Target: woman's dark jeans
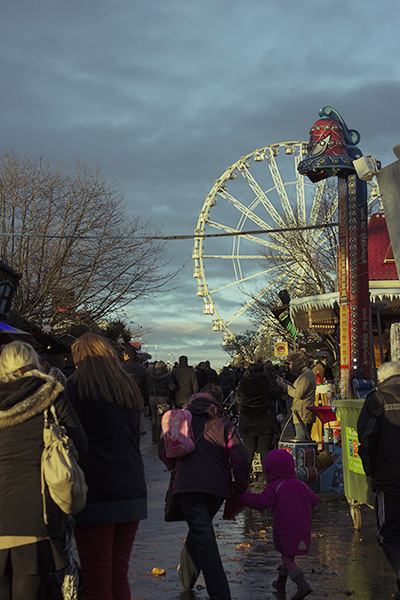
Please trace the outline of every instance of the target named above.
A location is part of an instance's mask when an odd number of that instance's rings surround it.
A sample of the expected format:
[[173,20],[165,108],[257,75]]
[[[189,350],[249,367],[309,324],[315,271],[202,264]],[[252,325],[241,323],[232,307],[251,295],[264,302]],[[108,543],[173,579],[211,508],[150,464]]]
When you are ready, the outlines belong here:
[[[224,501],[221,497],[203,493],[183,493],[175,495],[187,522],[189,529],[185,544],[185,549],[189,554],[194,564],[203,574],[210,600],[232,600],[227,579],[220,556],[215,536],[212,520]],[[181,581],[190,581],[189,587],[193,587],[198,575],[197,569],[192,573],[180,573]],[[180,569],[188,569],[189,560],[180,565]]]

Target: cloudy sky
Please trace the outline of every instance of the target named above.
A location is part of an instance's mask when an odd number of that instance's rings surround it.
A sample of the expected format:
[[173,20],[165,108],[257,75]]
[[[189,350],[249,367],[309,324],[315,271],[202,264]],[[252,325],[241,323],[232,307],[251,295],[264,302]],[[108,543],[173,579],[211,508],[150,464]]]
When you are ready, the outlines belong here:
[[[349,127],[360,131],[362,153],[375,155],[385,165],[395,160],[390,148],[400,142],[400,6],[398,0],[374,2],[339,0],[332,2],[312,0],[201,0],[118,0],[17,0],[3,3],[0,16],[1,88],[0,100],[1,147],[25,154],[39,154],[68,166],[80,158],[92,166],[100,165],[105,176],[118,177],[128,210],[161,227],[165,235],[193,234],[202,205],[214,182],[238,158],[268,144],[292,140],[308,140],[309,129],[318,118],[318,109],[329,104],[339,111]],[[138,304],[129,310],[130,319],[152,329],[143,339],[152,355],[165,360],[183,353],[194,363],[208,358],[219,368],[229,359],[221,346],[222,334],[211,331],[211,318],[203,313],[203,299],[196,296],[197,281],[193,277],[192,240],[168,242],[166,251],[173,264],[180,270],[175,289],[150,304]]]

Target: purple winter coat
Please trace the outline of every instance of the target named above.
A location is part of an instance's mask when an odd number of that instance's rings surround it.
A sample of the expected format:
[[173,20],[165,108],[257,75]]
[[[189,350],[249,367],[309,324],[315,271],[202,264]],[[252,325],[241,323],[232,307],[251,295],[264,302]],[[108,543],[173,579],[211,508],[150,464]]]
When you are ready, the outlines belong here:
[[260,494],[245,492],[241,497],[243,504],[249,507],[260,511],[270,507],[274,519],[273,536],[275,549],[282,554],[289,556],[308,554],[311,535],[311,510],[318,502],[318,497],[307,485],[296,478],[294,460],[292,455],[287,450],[279,449],[270,451],[263,462],[264,470],[270,482]]
[[206,429],[210,420],[216,417],[221,417],[198,440],[196,444],[196,451],[189,454],[180,459],[171,459],[166,457],[163,437],[159,440],[158,449],[159,455],[170,471],[180,462],[173,486],[173,493],[195,492],[212,494],[224,498],[228,497],[230,480],[230,471],[229,464],[233,471],[236,491],[240,494],[247,489],[249,466],[248,452],[238,436],[235,426],[229,421],[223,417],[223,410],[220,403],[209,393],[198,393],[191,396],[187,409],[192,413],[192,427],[195,439]]

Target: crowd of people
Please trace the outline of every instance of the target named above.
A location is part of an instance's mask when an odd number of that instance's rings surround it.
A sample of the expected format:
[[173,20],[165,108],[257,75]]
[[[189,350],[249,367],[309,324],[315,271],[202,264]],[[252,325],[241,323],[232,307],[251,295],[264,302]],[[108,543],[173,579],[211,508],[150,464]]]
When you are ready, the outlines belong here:
[[[129,344],[118,354],[106,338],[88,332],[72,344],[73,368],[64,373],[42,360],[30,344],[14,341],[4,346],[0,355],[0,479],[7,482],[0,496],[0,597],[8,600],[47,599],[48,574],[62,569],[68,565],[63,533],[64,514],[47,492],[45,498],[46,514],[44,518],[40,470],[43,441],[44,412],[54,404],[59,421],[76,447],[88,486],[87,502],[84,509],[75,516],[75,537],[88,600],[129,600],[130,593],[127,575],[131,550],[140,521],[147,516],[146,482],[140,446],[141,436],[146,430],[143,420],[147,414],[151,419],[152,442],[159,443],[160,456],[173,469],[163,452],[161,432],[161,414],[172,407],[185,408],[191,412],[197,451],[181,460],[173,487],[189,529],[181,559],[179,575],[183,588],[191,589],[202,570],[211,600],[230,599],[229,586],[218,551],[211,520],[233,489],[237,497],[247,491],[251,463],[255,451],[261,452],[263,461],[275,446],[280,427],[276,416],[282,405],[279,377],[271,364],[256,363],[249,366],[225,367],[218,375],[207,360],[192,368],[184,355],[170,371],[162,360],[146,366],[140,364],[136,350]],[[224,412],[224,403],[233,393],[240,417],[239,432]]]
[[[223,504],[228,519],[245,506],[258,510],[270,508],[274,521],[274,547],[282,556],[274,589],[284,593],[288,577],[298,586],[292,600],[301,600],[313,591],[295,561],[296,555],[308,554],[311,532],[311,511],[319,499],[306,484],[297,480],[293,456],[276,445],[286,422],[293,418],[295,440],[310,434],[312,422],[306,407],[315,403],[316,378],[330,376],[326,364],[313,365],[303,351],[294,353],[287,358],[287,364],[275,366],[269,361],[223,368],[219,375],[206,360],[193,369],[184,355],[171,370],[162,360],[143,367],[134,348],[128,345],[120,356],[105,337],[87,333],[74,342],[71,349],[74,369],[65,374],[44,361],[30,345],[16,340],[3,347],[0,356],[0,598],[6,600],[49,599],[48,577],[69,565],[64,534],[65,515],[41,485],[44,414],[51,405],[76,448],[88,487],[86,508],[74,516],[76,542],[88,600],[131,600],[128,574],[130,555],[140,521],[148,516],[145,471],[140,448],[146,414],[151,420],[152,441],[157,445],[160,458],[174,474],[172,490],[189,531],[179,560],[178,576],[183,589],[192,589],[202,571],[210,600],[231,600],[229,583],[220,557],[212,520]],[[396,434],[399,394],[400,363],[386,363],[378,370],[379,386],[367,399],[359,421],[360,453],[377,495],[377,509],[380,541],[400,581],[400,546],[397,535],[398,481],[392,470],[399,453]],[[197,450],[176,460],[167,456],[161,430],[161,414],[172,407],[189,410]],[[248,483],[254,452],[260,453],[264,471],[261,492]],[[236,428],[226,411],[227,401],[233,394],[240,425]]]

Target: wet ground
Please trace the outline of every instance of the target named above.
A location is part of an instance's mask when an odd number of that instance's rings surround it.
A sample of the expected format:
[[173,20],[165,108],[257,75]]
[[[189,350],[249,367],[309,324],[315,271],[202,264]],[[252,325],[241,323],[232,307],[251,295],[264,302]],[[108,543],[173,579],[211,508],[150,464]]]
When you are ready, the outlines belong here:
[[[347,502],[344,496],[337,494],[320,494],[320,502],[313,512],[313,530],[310,554],[297,559],[314,591],[308,598],[316,600],[342,600],[348,598],[355,600],[388,600],[393,598],[396,588],[395,577],[376,541],[375,511],[366,506],[362,506],[362,527],[358,532],[354,529]],[[147,477],[149,518],[141,522],[132,553],[130,577],[133,600],[207,600],[207,593],[201,575],[194,592],[183,592],[180,587],[176,570],[179,556],[186,533],[186,525],[182,523],[166,523],[163,519],[163,501],[170,476],[158,458],[156,446],[151,444],[150,423],[146,418],[147,435],[142,435],[142,449]],[[272,545],[272,520],[267,510],[261,513],[247,509],[233,522],[223,521],[220,513],[215,519],[215,528],[221,555],[231,588],[232,600],[290,600],[296,589],[292,582],[288,583],[286,596],[273,591],[271,583],[276,576],[279,558]],[[153,568],[161,569],[166,573],[160,576],[150,575]]]

